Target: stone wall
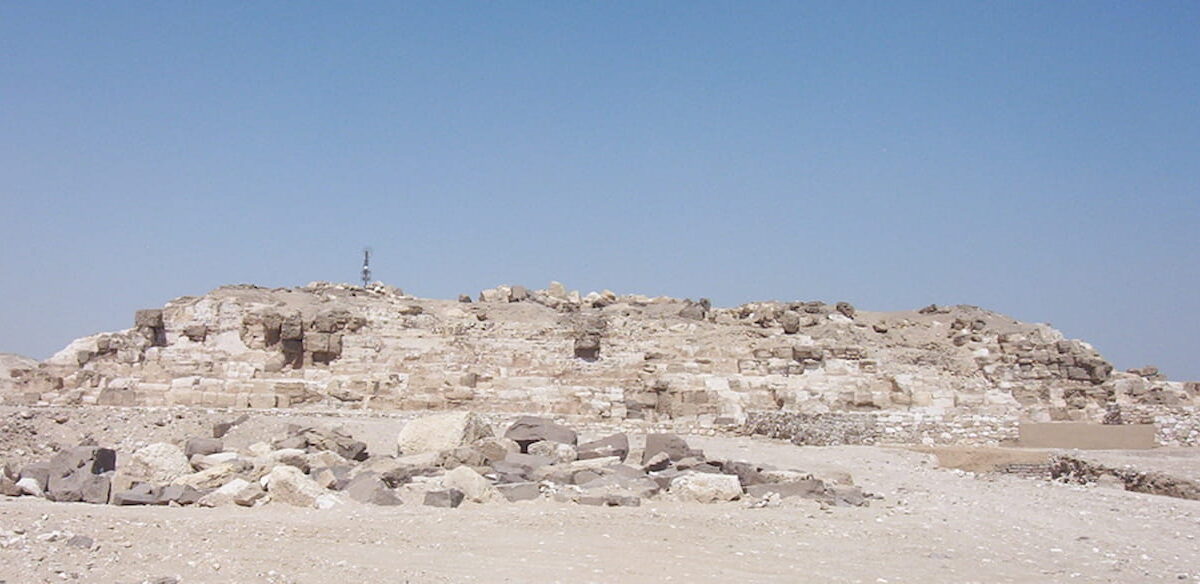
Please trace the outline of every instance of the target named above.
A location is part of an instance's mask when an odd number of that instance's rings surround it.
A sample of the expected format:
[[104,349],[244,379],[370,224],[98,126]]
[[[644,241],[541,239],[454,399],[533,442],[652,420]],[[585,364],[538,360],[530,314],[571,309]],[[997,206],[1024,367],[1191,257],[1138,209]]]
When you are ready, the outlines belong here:
[[[813,414],[762,411],[749,412],[743,430],[747,433],[788,440],[800,445],[889,444],[961,445],[995,445],[1015,444],[1019,436],[1019,418],[1015,416],[990,416],[967,414],[935,415],[916,413],[845,413]],[[1141,412],[1135,419],[1148,421],[1156,426],[1155,440],[1159,446],[1191,447],[1200,446],[1200,409],[1190,407]]]
[[1175,409],[1159,408],[1162,410],[1152,416],[1157,429],[1156,439],[1159,444],[1165,446],[1200,446],[1200,409],[1193,407],[1187,407]]
[[1014,416],[989,416],[969,414],[936,415],[904,412],[807,414],[784,412],[749,412],[744,428],[747,433],[785,439],[800,445],[871,445],[875,444],[974,445],[997,445],[1015,442],[1018,436],[1018,418]]

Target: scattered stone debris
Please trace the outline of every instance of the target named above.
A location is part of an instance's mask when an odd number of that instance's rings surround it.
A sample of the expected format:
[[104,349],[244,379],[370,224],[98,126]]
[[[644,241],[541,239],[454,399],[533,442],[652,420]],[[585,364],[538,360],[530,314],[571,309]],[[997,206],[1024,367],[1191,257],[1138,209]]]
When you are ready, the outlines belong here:
[[1175,474],[1158,471],[1147,471],[1110,465],[1090,459],[1086,455],[1078,453],[1059,453],[1052,456],[1050,462],[1050,476],[1057,480],[1074,483],[1106,485],[1130,491],[1193,500],[1200,500],[1200,481]]
[[514,418],[499,438],[483,418],[468,411],[426,416],[409,421],[397,436],[397,454],[368,454],[366,445],[339,428],[292,425],[270,443],[258,442],[241,451],[227,450],[221,439],[194,435],[181,440],[182,447],[160,441],[135,450],[120,468],[115,450],[87,444],[62,451],[47,461],[27,464],[17,472],[6,466],[2,475],[5,494],[121,506],[142,505],[255,506],[271,503],[321,509],[347,502],[386,506],[404,504],[405,495],[417,494],[425,505],[455,509],[465,503],[491,504],[545,499],[604,507],[640,506],[645,499],[660,498],[699,503],[802,497],[833,505],[866,505],[868,497],[853,485],[828,483],[809,474],[740,461],[713,460],[675,434],[655,433],[645,436],[645,446],[632,461],[629,435],[620,432],[580,444],[576,430],[546,417],[526,416]]

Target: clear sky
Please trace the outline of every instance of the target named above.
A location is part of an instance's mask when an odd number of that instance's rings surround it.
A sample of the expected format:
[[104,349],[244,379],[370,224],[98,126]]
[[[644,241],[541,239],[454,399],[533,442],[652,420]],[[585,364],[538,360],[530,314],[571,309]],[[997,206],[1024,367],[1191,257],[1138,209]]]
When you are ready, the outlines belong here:
[[1028,321],[1046,322],[1092,343],[1120,368],[1157,364],[1173,379],[1200,379],[1200,10],[1199,2],[954,2],[614,3],[0,2],[0,350],[44,358],[78,336],[130,327],[134,310],[235,282],[287,287],[315,280],[356,281],[362,246],[373,245],[377,277],[417,295],[446,298],[507,282],[541,288],[554,278],[576,289],[712,298],[719,306],[764,299],[846,301],[868,310],[912,309],[932,303],[980,305]]

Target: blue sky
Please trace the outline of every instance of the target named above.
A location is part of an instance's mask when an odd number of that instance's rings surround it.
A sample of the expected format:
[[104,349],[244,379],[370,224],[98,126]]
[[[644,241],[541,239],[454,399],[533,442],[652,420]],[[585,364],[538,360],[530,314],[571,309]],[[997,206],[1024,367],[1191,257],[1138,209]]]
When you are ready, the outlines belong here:
[[506,282],[541,287],[554,278],[576,289],[708,297],[721,306],[762,299],[847,300],[874,311],[966,302],[1053,326],[1095,345],[1120,368],[1156,363],[1174,379],[1200,379],[1200,245],[1200,2],[500,3],[214,3],[0,3],[0,350],[44,358],[77,336],[130,326],[133,311],[230,283],[295,286],[315,280],[355,281],[363,245],[374,247],[376,276],[417,295],[447,298]]

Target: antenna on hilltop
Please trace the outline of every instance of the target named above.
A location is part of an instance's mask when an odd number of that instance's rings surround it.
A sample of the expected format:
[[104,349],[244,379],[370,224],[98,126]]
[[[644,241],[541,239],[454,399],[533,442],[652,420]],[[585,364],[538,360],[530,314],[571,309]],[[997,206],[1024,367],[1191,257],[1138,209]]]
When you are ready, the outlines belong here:
[[368,247],[363,249],[363,262],[361,274],[363,286],[365,289],[369,284],[371,279],[370,258],[372,250]]

